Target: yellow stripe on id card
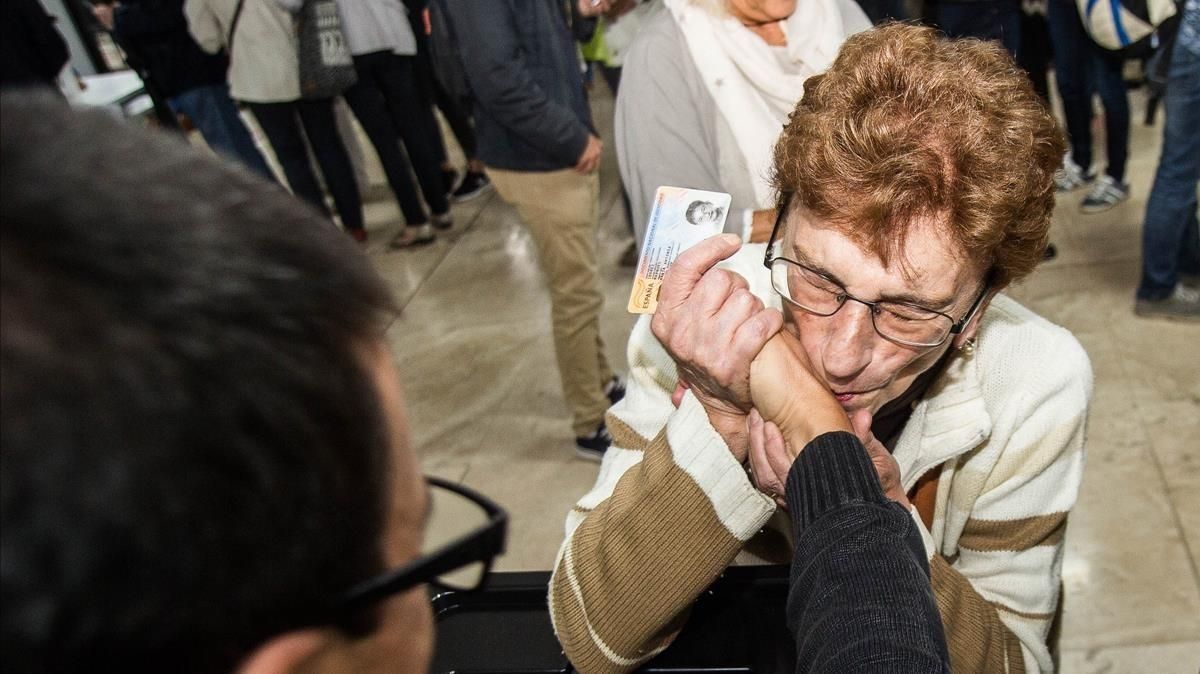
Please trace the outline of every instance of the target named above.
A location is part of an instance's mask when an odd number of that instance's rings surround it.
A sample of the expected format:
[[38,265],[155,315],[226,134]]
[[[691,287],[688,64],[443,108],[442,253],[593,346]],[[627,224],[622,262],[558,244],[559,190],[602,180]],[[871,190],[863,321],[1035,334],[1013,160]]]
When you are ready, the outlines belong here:
[[722,232],[731,200],[730,194],[678,187],[662,186],[657,189],[628,305],[628,311],[637,314],[652,314],[656,310],[662,279],[679,254],[701,241]]

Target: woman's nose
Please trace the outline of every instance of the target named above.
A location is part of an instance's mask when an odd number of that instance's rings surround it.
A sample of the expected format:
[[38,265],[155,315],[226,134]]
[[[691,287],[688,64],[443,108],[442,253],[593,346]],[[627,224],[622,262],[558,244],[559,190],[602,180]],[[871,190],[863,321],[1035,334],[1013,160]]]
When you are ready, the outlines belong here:
[[824,372],[833,380],[850,380],[859,374],[871,361],[873,348],[876,342],[876,333],[873,325],[870,307],[850,299],[837,313],[827,319],[833,321],[823,360]]

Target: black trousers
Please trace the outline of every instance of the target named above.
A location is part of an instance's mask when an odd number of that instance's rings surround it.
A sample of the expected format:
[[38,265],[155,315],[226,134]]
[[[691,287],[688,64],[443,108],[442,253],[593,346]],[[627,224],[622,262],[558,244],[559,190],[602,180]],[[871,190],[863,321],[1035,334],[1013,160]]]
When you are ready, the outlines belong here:
[[469,111],[469,100],[456,100],[434,77],[433,82],[433,88],[435,103],[438,109],[442,112],[465,156],[469,160],[477,159],[477,143]]
[[413,189],[407,162],[397,140],[402,141],[426,203],[434,214],[447,213],[449,206],[437,151],[440,135],[430,102],[419,93],[414,74],[413,57],[381,51],[353,57],[359,81],[344,93],[345,98],[378,152],[386,174],[408,223],[413,225],[427,222]]
[[328,214],[321,188],[313,172],[304,140],[307,139],[343,223],[347,229],[361,229],[364,225],[360,192],[349,157],[336,126],[332,98],[274,103],[249,103],[250,108],[275,152],[293,193],[309,202],[323,212]]

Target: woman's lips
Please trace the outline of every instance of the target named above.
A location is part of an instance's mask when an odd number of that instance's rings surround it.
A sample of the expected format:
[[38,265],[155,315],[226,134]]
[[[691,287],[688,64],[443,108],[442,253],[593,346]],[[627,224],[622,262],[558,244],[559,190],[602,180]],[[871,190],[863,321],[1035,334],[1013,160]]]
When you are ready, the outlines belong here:
[[854,402],[878,389],[866,389],[868,390],[856,391],[834,392],[834,394],[839,403],[844,404]]

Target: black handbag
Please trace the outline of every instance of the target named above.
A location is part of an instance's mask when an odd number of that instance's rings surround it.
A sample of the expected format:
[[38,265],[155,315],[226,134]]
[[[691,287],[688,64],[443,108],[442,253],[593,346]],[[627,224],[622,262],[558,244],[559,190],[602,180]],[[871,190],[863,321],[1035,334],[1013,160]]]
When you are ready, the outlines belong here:
[[323,99],[339,95],[357,81],[356,71],[342,30],[336,0],[305,0],[298,17],[297,34],[300,88],[302,99]]

